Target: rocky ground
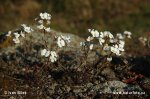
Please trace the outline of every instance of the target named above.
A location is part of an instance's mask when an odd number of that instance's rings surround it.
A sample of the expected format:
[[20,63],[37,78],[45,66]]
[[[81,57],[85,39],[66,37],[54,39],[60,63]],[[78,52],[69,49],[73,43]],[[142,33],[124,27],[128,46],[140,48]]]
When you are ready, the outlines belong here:
[[[11,45],[5,48],[0,48],[0,89],[1,99],[27,99],[79,99],[77,98],[90,99],[92,98],[97,99],[127,99],[125,98],[134,99],[149,99],[150,91],[150,71],[149,73],[150,67],[150,56],[137,57],[127,56],[117,57],[113,57],[112,62],[104,64],[102,56],[97,56],[94,52],[90,51],[86,57],[85,52],[80,48],[79,43],[85,39],[79,37],[72,34],[67,34],[59,32],[53,31],[51,32],[58,35],[70,35],[72,42],[70,46],[59,51],[59,58],[58,62],[53,63],[45,62],[37,56],[39,52],[43,45],[43,41],[40,39],[45,36],[37,32],[32,35],[27,36],[25,40],[22,40],[22,43],[18,45]],[[19,91],[26,92],[26,94],[12,94],[11,92],[15,91]],[[135,94],[130,92],[140,92]],[[49,34],[47,34],[46,37],[49,38]],[[52,42],[48,39],[49,44]],[[102,68],[102,64],[106,65]],[[129,92],[128,94],[122,92]],[[4,92],[7,91],[7,93]]]

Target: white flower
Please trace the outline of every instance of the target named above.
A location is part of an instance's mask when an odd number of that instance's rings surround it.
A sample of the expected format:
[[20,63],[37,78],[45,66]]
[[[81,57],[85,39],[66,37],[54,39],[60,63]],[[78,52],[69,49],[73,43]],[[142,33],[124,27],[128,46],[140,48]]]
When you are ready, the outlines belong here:
[[104,33],[102,32],[100,32],[100,37],[103,38],[104,38]]
[[118,49],[118,50],[123,52],[124,50],[123,46],[124,48],[124,46],[120,45],[122,44],[119,44]]
[[43,20],[39,20],[38,22],[39,24],[43,24]]
[[121,55],[119,50],[118,47],[119,49],[118,45],[115,45],[111,47],[111,52],[115,53],[118,57],[119,56]]
[[7,36],[11,36],[12,32],[10,31],[5,35]]
[[120,40],[119,43],[120,45],[124,46],[125,45],[125,41]]
[[121,33],[117,33],[116,35],[118,39],[124,39],[124,37]]
[[44,50],[41,50],[41,56],[44,56],[47,50],[46,49],[42,49]]
[[51,19],[51,15],[45,12],[46,13],[40,13],[40,18],[44,20],[45,19],[46,20],[50,20]]
[[91,44],[89,48],[90,48],[91,51],[93,48],[93,44]]
[[105,31],[103,32],[104,36],[105,37],[114,38],[114,37],[109,31]]
[[57,45],[60,47],[62,47],[69,43],[70,43],[70,36],[66,36],[60,35],[62,36],[56,37],[57,39]]
[[111,62],[112,61],[112,57],[107,57],[107,61]]
[[19,38],[20,36],[25,37],[25,35],[22,31],[19,33],[17,32],[13,33],[14,37],[13,39],[14,43],[17,43],[15,44],[20,43],[20,42]]
[[124,51],[125,42],[121,40],[119,42],[118,48],[120,51]]
[[47,32],[50,32],[52,30],[49,28],[45,28],[46,33]]
[[29,28],[26,24],[23,24],[21,25],[26,33],[30,33],[34,30],[33,29],[32,30],[30,26]]
[[117,41],[114,39],[110,39],[110,41],[109,39],[110,43],[115,43]]
[[147,38],[145,37],[142,39],[145,41],[147,41]]
[[131,38],[132,33],[128,31],[124,31],[124,34],[127,35],[128,38]]
[[145,47],[146,45],[147,40],[148,41],[146,37],[140,37],[139,40]]
[[111,52],[115,53],[118,57],[119,56],[122,55],[119,53],[124,51],[124,47],[125,43],[124,41],[119,41],[119,42],[118,46],[116,43],[115,45],[111,47]]
[[46,27],[42,24],[40,25],[38,25],[37,28],[41,30],[44,29],[46,32],[50,32],[51,30],[49,26],[48,28]]
[[16,32],[14,33],[13,33],[15,37],[15,38],[19,38],[20,36],[20,34]]
[[93,41],[93,37],[89,36],[87,39],[87,40],[89,43],[92,39]]
[[139,37],[139,40],[144,41],[146,42],[147,40],[147,38],[145,37]]
[[57,55],[55,51],[51,51],[50,54],[50,58],[51,62],[55,62],[57,59]]
[[101,46],[105,41],[103,38],[99,38],[99,42]]
[[92,35],[92,37],[99,37],[100,36],[98,31],[93,29],[88,29],[88,30]]
[[65,36],[61,35],[61,38],[67,42],[68,43],[72,42],[70,40],[70,36]]
[[80,46],[85,46],[85,42],[80,42]]
[[41,50],[41,56],[49,57],[48,56],[50,55],[50,51],[45,49]]
[[60,48],[64,46],[65,46],[65,41],[60,37],[58,37],[57,43]]
[[20,40],[18,38],[14,38],[13,40],[15,44],[16,42],[16,44],[20,43]]
[[21,30],[20,35],[21,36],[25,38],[25,35]]
[[44,29],[44,27],[41,23],[41,25],[37,26],[38,29]]

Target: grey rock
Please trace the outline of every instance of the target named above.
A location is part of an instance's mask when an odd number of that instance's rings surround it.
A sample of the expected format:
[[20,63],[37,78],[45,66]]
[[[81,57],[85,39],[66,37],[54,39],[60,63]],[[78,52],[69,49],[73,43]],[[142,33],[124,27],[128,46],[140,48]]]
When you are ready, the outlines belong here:
[[114,92],[128,92],[126,91],[131,92],[135,91],[139,92],[143,92],[143,90],[139,87],[141,86],[135,85],[131,85],[124,83],[120,81],[108,81],[102,84],[99,84],[91,86],[91,88],[88,88],[88,90],[89,94],[95,92],[100,92],[106,94],[107,93],[111,93],[112,94]]
[[105,76],[109,79],[114,80],[118,79],[117,78],[113,70],[109,68],[106,68],[100,73]]
[[124,83],[120,81],[109,81],[105,83],[104,83],[102,87],[103,91],[104,92],[109,93],[116,92],[120,92],[133,91],[142,91],[142,89],[137,85],[131,85]]
[[[21,38],[20,41],[21,39],[21,43],[12,45],[6,48],[0,49],[0,54],[3,53],[8,53],[12,52],[11,53],[16,51],[16,48],[21,45],[23,45],[24,47],[25,43],[28,47],[28,45],[32,45],[32,43],[35,44],[33,43],[38,44],[44,44],[43,37],[48,43],[48,48],[52,47],[50,46],[52,42],[53,38],[52,40],[52,35],[54,35],[53,37],[62,35],[66,36],[70,36],[71,40],[71,42],[68,48],[72,49],[75,49],[80,48],[80,42],[83,41],[84,41],[84,39],[80,37],[70,33],[64,33],[53,30],[52,29],[50,33],[46,33],[44,36],[44,33],[39,32],[35,32],[28,34],[25,35],[25,38]],[[63,49],[66,50],[67,48]],[[31,49],[30,50],[31,52]]]

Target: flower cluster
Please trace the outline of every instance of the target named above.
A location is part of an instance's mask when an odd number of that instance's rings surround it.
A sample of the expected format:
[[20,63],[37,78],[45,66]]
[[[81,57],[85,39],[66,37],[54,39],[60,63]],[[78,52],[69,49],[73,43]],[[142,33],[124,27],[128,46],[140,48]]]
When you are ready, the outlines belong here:
[[45,12],[46,13],[40,13],[40,15],[41,19],[46,20],[50,20],[51,19],[51,15]]
[[12,34],[14,38],[13,39],[14,43],[16,44],[20,43],[20,39],[18,38],[23,37],[25,38],[25,33],[30,33],[34,30],[32,28],[27,26],[28,25],[22,24],[21,27],[21,29],[17,31],[14,32],[10,31],[8,32],[6,36],[12,36]]
[[92,29],[88,29],[88,30],[91,34],[91,36],[89,36],[86,40],[88,41],[84,42],[80,42],[81,47],[82,46],[86,46],[87,43],[85,42],[89,42],[87,46],[89,46],[89,49],[92,50],[95,44],[95,41],[98,41],[98,46],[102,48],[101,53],[103,52],[108,53],[107,56],[108,56],[107,59],[109,61],[113,60],[112,59],[111,55],[114,54],[118,56],[120,56],[122,52],[124,52],[125,41],[124,40],[127,36],[127,38],[131,38],[132,33],[128,31],[124,31],[124,33],[123,34],[119,33],[115,34],[117,35],[115,36],[110,32],[108,31],[100,32],[97,30]]
[[119,41],[118,44],[116,44],[110,47],[111,52],[117,55],[118,56],[120,56],[122,54],[120,53],[124,51],[124,47],[125,43],[124,41]]
[[51,24],[50,23],[51,15],[45,12],[46,13],[40,13],[39,18],[36,18],[37,22],[38,20],[38,24],[37,28],[41,30],[43,30],[47,32],[50,32],[50,27],[47,26]]
[[70,44],[70,37],[69,36],[65,36],[61,35],[62,36],[57,37],[57,43],[58,47],[61,47],[59,48],[66,46],[69,42]]
[[23,27],[23,32],[29,33],[33,32],[33,29],[32,28],[27,26],[26,24],[22,24],[21,26]]
[[[50,29],[51,28],[47,26],[50,25],[51,15],[47,13],[40,13],[39,18],[36,18],[36,20],[38,23],[38,24],[37,28],[41,30],[44,30],[44,34],[46,32],[51,32]],[[41,56],[43,56],[47,58],[49,57],[50,61],[53,62],[57,61],[58,56],[56,52],[58,52],[57,49],[56,47],[56,49],[51,46],[52,48],[50,49],[55,49],[55,52],[54,50],[52,51],[44,49],[41,50]],[[62,36],[64,35],[57,36],[55,35],[50,37],[55,37],[54,42],[56,38],[56,44],[57,44],[59,48],[61,48],[68,45],[70,42],[70,37],[68,36]]]
[[54,62],[57,61],[57,57],[58,57],[55,51],[51,51],[44,49],[42,49],[41,52],[41,56],[48,57],[50,57],[48,58],[52,61],[50,62]]
[[92,35],[93,36],[89,36],[87,39],[88,43],[89,42],[91,41],[95,38],[99,40],[99,44],[102,45],[104,44],[107,39],[109,39],[111,42],[114,37],[113,36],[109,31],[99,32],[98,31],[93,29],[89,29],[89,31]]

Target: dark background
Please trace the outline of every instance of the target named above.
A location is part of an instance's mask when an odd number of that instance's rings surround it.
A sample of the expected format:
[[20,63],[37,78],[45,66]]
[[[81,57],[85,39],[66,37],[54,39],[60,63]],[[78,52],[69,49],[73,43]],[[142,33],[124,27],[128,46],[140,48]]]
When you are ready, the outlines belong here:
[[0,33],[6,32],[10,30],[14,29],[20,26],[20,24],[24,23],[32,25],[34,21],[33,21],[36,16],[41,12],[47,12],[51,14],[52,16],[51,28],[63,32],[68,32],[76,34],[81,36],[84,37],[88,35],[87,29],[92,28],[97,29],[101,31],[106,30],[108,30],[114,33],[119,32],[123,32],[124,30],[128,30],[132,32],[137,36],[150,34],[150,0],[0,0]]

